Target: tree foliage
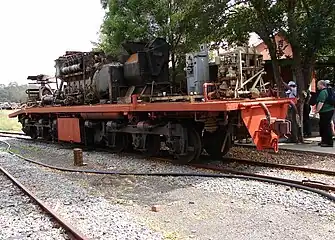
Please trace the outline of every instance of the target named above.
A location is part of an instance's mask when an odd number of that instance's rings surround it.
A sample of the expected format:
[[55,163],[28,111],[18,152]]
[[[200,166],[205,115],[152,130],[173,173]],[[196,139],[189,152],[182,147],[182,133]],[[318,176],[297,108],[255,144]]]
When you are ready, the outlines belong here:
[[330,0],[244,0],[236,3],[236,5],[225,14],[227,19],[226,24],[221,26],[220,34],[219,38],[225,37],[227,39],[234,42],[245,42],[250,32],[256,32],[267,46],[271,57],[274,75],[277,83],[280,83],[278,57],[281,53],[275,40],[275,34],[281,34],[292,47],[293,57],[293,64],[294,72],[298,86],[300,115],[302,124],[304,97],[303,91],[307,90],[311,82],[313,70],[318,56],[326,53],[332,53],[335,46],[335,14],[334,1]]
[[251,33],[255,32],[264,42],[267,46],[271,57],[273,59],[272,64],[275,81],[281,91],[280,79],[279,64],[278,59],[282,53],[281,49],[277,45],[275,38],[276,35],[283,26],[283,9],[281,4],[274,4],[274,2],[270,0],[250,0],[244,1],[235,1],[233,5],[229,6],[228,10],[224,13],[226,21],[222,26],[212,26],[213,29],[220,29],[219,34],[213,35],[212,39],[218,41],[221,39],[225,39],[231,43],[235,43],[239,45],[247,44]]
[[281,34],[290,44],[293,51],[293,59],[296,78],[301,90],[306,90],[310,83],[312,72],[317,56],[326,53],[331,54],[335,46],[335,13],[334,2],[330,0],[323,0],[319,1],[311,0],[243,0],[234,2],[234,6],[224,13],[226,21],[226,23],[220,26],[212,26],[212,28],[220,29],[218,34],[214,35],[213,38],[222,39],[226,39],[231,42],[243,43],[247,41],[251,32],[257,33],[267,46],[273,63],[275,77],[279,82],[279,67],[276,60],[283,53],[275,40],[275,34]]
[[100,47],[109,52],[119,52],[121,43],[126,40],[151,39],[158,36],[166,38],[171,46],[171,57],[173,70],[182,70],[184,66],[184,54],[197,48],[200,43],[211,42],[216,46],[225,41],[232,43],[245,44],[249,38],[249,34],[253,32],[257,33],[267,46],[272,60],[275,81],[280,84],[280,76],[278,59],[283,53],[275,40],[276,34],[280,33],[291,44],[293,52],[293,59],[296,78],[301,90],[305,90],[309,85],[313,68],[318,55],[334,53],[335,43],[335,9],[331,0],[237,0],[231,1],[225,0],[101,0],[102,5],[106,10],[105,18],[101,28],[101,38]]
[[26,101],[27,96],[25,92],[28,87],[28,85],[19,85],[18,83],[14,82],[10,82],[7,86],[3,84],[0,84],[0,102],[15,102],[17,103]]
[[120,52],[120,46],[123,41],[130,40],[150,40],[156,37],[164,37],[170,45],[171,49],[172,77],[174,80],[178,72],[182,72],[185,60],[185,53],[198,49],[199,44],[207,40],[210,35],[210,31],[209,24],[219,23],[214,13],[218,13],[227,5],[227,0],[130,0],[101,0],[102,5],[106,11],[105,17],[101,29],[101,36],[100,47],[107,52],[116,54]]
[[287,20],[285,28],[281,31],[291,45],[292,47],[297,80],[303,90],[309,86],[313,69],[318,55],[322,54],[327,49],[334,47],[335,41],[335,13],[334,2],[329,0],[316,1],[314,0],[285,0],[284,4],[287,14]]

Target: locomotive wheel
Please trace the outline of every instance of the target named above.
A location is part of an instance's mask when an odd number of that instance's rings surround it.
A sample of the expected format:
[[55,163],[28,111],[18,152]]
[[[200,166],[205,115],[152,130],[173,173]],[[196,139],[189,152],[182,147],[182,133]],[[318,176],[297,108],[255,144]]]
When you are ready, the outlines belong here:
[[52,134],[49,132],[49,128],[43,128],[43,139],[48,140],[46,141],[51,141],[52,139]]
[[116,133],[115,138],[115,146],[110,146],[109,144],[109,148],[110,148],[112,152],[117,153],[119,153],[128,149],[129,145],[129,138],[127,134],[121,133]]
[[176,154],[175,155],[176,158],[178,163],[184,164],[189,163],[193,161],[195,161],[199,158],[202,151],[202,143],[201,138],[198,132],[193,128],[188,128],[187,132],[188,136],[188,144],[187,151],[186,155]]
[[207,132],[205,131],[203,136],[203,140],[204,148],[209,155],[214,158],[219,159],[226,155],[229,151],[232,145],[232,140],[230,136],[227,136],[225,145],[223,150],[221,153],[222,146],[224,142],[225,138],[227,134],[227,130],[220,130],[222,131],[217,131],[213,133]]
[[147,135],[146,138],[146,149],[148,150],[144,151],[144,153],[147,157],[157,156],[159,154],[161,146],[161,140],[160,135]]
[[29,134],[30,137],[35,140],[38,138],[38,135],[36,127],[30,127]]

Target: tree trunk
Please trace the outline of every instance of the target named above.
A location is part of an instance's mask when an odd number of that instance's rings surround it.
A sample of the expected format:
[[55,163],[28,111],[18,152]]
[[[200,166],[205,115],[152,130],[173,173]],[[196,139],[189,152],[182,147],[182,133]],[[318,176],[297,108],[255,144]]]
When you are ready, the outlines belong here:
[[295,72],[298,89],[298,93],[299,99],[297,105],[298,111],[299,109],[300,127],[300,141],[303,142],[303,135],[304,131],[303,126],[304,119],[303,118],[303,112],[305,101],[306,100],[304,95],[303,92],[308,90],[309,87],[311,83],[312,75],[314,67],[314,59],[309,59],[306,64],[306,62],[302,63],[300,56],[294,61]]
[[277,57],[277,44],[275,40],[275,36],[271,37],[267,34],[263,33],[258,33],[262,38],[264,42],[268,48],[269,54],[270,54],[273,71],[274,82],[276,83],[278,90],[277,96],[279,97],[282,92],[282,86],[280,73],[279,68],[279,60]]
[[174,87],[176,82],[176,57],[174,51],[171,52],[171,56],[172,72],[171,78],[172,82],[172,87]]
[[277,86],[278,91],[277,93],[277,97],[279,97],[283,95],[283,93],[280,73],[279,68],[279,60],[275,58],[276,59],[272,59],[272,64],[274,80]]
[[[295,59],[294,67],[296,79],[297,89],[297,98],[298,96],[297,107],[298,111],[297,122],[299,126],[299,130],[297,135],[300,142],[301,142],[305,141],[303,139],[303,111],[304,101],[305,103],[304,95],[302,94],[305,89],[305,81],[303,72],[303,68],[301,62],[302,61],[298,62]],[[300,57],[297,58],[300,60]]]

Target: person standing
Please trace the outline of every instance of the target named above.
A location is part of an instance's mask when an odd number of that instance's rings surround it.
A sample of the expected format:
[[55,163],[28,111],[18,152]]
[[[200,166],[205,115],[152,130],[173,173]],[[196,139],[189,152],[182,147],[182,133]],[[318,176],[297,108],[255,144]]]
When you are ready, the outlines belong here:
[[319,125],[319,130],[321,138],[321,142],[318,144],[322,147],[333,147],[332,131],[331,127],[331,123],[332,117],[334,113],[334,106],[328,103],[327,102],[328,94],[327,85],[325,81],[321,80],[317,82],[317,87],[320,91],[317,100],[316,115],[318,112],[320,116]]
[[305,99],[303,111],[303,125],[304,137],[311,137],[311,122],[310,118],[311,106],[310,102],[311,98],[311,93],[308,89],[304,94]]
[[[292,143],[298,143],[299,135],[300,137],[299,130],[300,127],[299,127],[297,118],[298,114],[296,106],[290,105],[288,109],[287,118],[291,123],[291,134],[287,142]],[[282,80],[283,83],[286,90],[286,96],[293,99],[297,98],[297,86],[295,82],[293,81],[289,81],[289,83],[287,84]]]
[[[335,111],[331,120],[331,125],[333,138],[335,141]],[[335,92],[335,87],[333,86],[332,85],[330,81],[331,80],[325,80],[326,84],[327,84],[327,88],[329,88],[328,90],[328,94],[330,92]]]
[[286,92],[285,92],[288,98],[297,98],[297,86],[295,82],[293,81],[291,81],[286,85],[285,86],[287,90]]

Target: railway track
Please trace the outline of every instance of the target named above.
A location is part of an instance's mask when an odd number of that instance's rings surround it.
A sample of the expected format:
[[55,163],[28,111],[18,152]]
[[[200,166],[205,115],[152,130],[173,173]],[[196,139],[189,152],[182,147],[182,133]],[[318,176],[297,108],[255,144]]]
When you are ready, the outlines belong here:
[[[54,166],[30,159],[14,153],[10,150],[11,147],[9,143],[5,142],[7,145],[7,150],[12,154],[26,161],[55,170],[66,172],[74,172],[105,175],[121,175],[144,176],[158,176],[189,177],[199,177],[222,178],[235,178],[260,181],[270,183],[283,185],[305,190],[319,194],[331,200],[335,201],[335,195],[329,192],[335,192],[335,186],[316,181],[308,180],[303,180],[301,181],[253,173],[224,168],[207,164],[191,164],[188,166],[200,169],[213,171],[217,173],[210,173],[206,172],[200,173],[190,173],[148,172],[147,173],[141,172],[124,172],[100,170],[69,168]],[[320,173],[330,175],[335,175],[334,172],[322,170],[318,169],[317,173]],[[288,166],[294,170],[300,170],[312,172],[316,169],[309,171],[309,168],[300,167],[296,169],[292,166]],[[162,161],[171,161],[170,159],[162,158],[153,158],[153,160]],[[274,163],[273,166],[280,167],[284,166],[277,166]],[[237,159],[229,159],[232,160],[239,160]],[[253,162],[247,162],[250,164]]]
[[0,131],[0,134],[11,135],[27,136],[25,134],[25,133],[20,132],[8,131]]
[[[28,197],[30,199],[44,211],[44,212],[40,214],[46,214],[58,223],[60,227],[64,229],[67,235],[68,239],[79,240],[84,240],[89,239],[68,223],[49,206],[45,203],[39,199],[29,190],[15,178],[6,170],[0,166],[0,172],[1,186],[2,192],[9,195],[11,199],[16,198],[20,198],[20,203],[15,207],[20,208],[32,208],[31,203],[23,199]],[[3,199],[9,196],[2,196],[2,200]],[[24,194],[22,197],[22,192]],[[17,191],[19,188],[19,192]]]
[[[309,173],[314,173],[327,175],[331,176],[335,176],[335,171],[327,170],[323,169],[311,168],[302,166],[294,165],[282,164],[265,162],[263,161],[254,161],[246,159],[237,158],[229,157],[224,157],[221,161],[228,162],[234,162],[240,164],[254,166],[283,169],[295,171],[299,171]],[[0,131],[0,136],[5,136],[22,140],[25,140],[32,141],[32,139],[26,136],[22,137],[23,133],[17,133]],[[201,160],[206,161],[212,161],[207,156],[203,156]],[[159,158],[155,157],[154,159],[159,160],[167,160],[167,158]],[[109,150],[103,149],[96,149],[99,150],[104,151],[104,152]],[[44,143],[49,143],[51,142],[41,141]],[[302,151],[297,151],[298,153],[302,153]],[[138,156],[138,153],[134,155]]]

